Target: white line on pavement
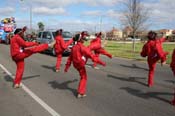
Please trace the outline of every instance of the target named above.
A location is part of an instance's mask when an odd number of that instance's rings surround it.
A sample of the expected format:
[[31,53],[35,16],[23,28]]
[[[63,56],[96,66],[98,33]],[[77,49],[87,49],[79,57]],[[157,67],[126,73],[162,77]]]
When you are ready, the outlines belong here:
[[[60,114],[59,114],[53,109],[48,105],[41,99],[35,94],[27,87],[22,83],[21,84],[21,85],[24,91],[27,93],[37,102],[46,110],[53,116],[60,116]],[[8,75],[14,79],[14,78],[10,72],[1,64],[0,65],[0,66]]]

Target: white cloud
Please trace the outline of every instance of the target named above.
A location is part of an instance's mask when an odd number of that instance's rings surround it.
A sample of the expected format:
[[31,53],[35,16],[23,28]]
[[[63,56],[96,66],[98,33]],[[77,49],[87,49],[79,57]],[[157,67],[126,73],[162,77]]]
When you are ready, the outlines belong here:
[[117,19],[121,16],[121,13],[116,11],[117,10],[111,9],[110,9],[106,11],[94,10],[96,11],[87,11],[82,13],[82,15],[89,16],[94,16],[99,17],[100,16],[108,18]]
[[33,8],[32,11],[33,13],[41,15],[62,15],[66,14],[66,11],[62,8],[55,8],[41,7],[35,7],[37,8]]
[[81,3],[87,4],[91,6],[111,6],[116,4],[122,0],[30,0],[30,3],[35,4],[36,4],[52,7],[56,7],[60,6],[58,7],[62,6],[61,7],[70,5],[75,4],[73,5]]
[[106,12],[106,16],[110,17],[114,19],[118,19],[121,15],[122,14],[112,9],[111,9]]
[[163,25],[161,24],[167,25],[165,24],[169,25],[169,24],[174,22],[175,18],[174,12],[175,10],[175,1],[173,0],[158,0],[160,1],[153,4],[154,3],[146,3],[145,6],[151,11],[150,18],[153,22],[151,23],[158,25]]
[[0,15],[10,15],[14,13],[15,11],[15,9],[11,7],[3,7],[5,8],[0,8]]
[[111,6],[115,5],[121,1],[122,0],[79,0],[81,1],[92,6]]
[[82,15],[89,16],[101,16],[102,15],[102,11],[96,10],[94,11],[87,11],[82,13]]

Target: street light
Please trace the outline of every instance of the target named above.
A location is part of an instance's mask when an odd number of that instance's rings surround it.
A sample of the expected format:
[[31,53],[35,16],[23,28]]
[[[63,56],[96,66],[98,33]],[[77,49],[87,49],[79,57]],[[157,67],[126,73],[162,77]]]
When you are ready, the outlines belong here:
[[30,5],[30,30],[32,33],[32,5]]
[[[32,32],[32,6],[33,5],[29,4],[29,9],[30,15],[29,13],[30,17],[30,32]],[[20,0],[22,2],[25,0]]]

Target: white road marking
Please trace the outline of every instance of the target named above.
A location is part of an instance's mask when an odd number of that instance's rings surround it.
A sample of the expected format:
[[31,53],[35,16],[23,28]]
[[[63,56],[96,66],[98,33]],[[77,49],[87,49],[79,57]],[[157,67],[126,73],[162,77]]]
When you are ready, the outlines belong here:
[[[21,82],[22,89],[27,93],[38,103],[46,110],[53,116],[62,116],[59,114],[53,109],[48,105],[41,99],[35,94],[26,86],[22,83]],[[0,65],[0,66],[8,75],[14,79],[14,78],[10,72],[1,64]]]
[[89,65],[86,64],[85,66],[89,68],[92,68],[97,70],[101,69],[99,67],[95,67],[95,69],[93,66]]

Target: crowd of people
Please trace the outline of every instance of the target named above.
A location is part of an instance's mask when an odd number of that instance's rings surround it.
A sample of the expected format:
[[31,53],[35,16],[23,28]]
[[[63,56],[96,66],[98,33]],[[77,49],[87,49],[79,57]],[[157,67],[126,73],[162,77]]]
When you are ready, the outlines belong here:
[[[73,46],[70,54],[65,65],[64,72],[68,72],[70,66],[73,64],[74,68],[78,71],[80,76],[80,80],[77,91],[77,98],[82,98],[86,96],[87,75],[85,66],[88,60],[89,59],[90,59],[94,62],[93,67],[96,68],[97,64],[99,64],[104,66],[107,64],[101,60],[99,56],[101,54],[105,55],[110,58],[112,58],[112,55],[106,51],[102,45],[101,40],[102,32],[96,33],[96,38],[91,40],[89,46],[85,46],[84,43],[85,42],[88,35],[87,31],[84,31],[80,33],[74,35],[68,42],[64,42],[62,35],[63,30],[61,29],[57,30],[56,32],[56,36],[54,41],[48,44],[39,44],[35,42],[28,42],[24,40],[24,32],[26,31],[26,27],[22,28],[24,29],[18,28],[16,29],[14,33],[15,34],[11,40],[11,48],[10,46],[12,60],[16,63],[17,68],[16,71],[16,75],[14,81],[14,88],[19,88],[22,78],[24,70],[24,59],[32,55],[33,54],[43,51],[49,48],[54,48],[57,58],[55,67],[55,71],[58,72],[60,71],[60,66],[62,58],[62,54],[65,49],[73,42],[76,44]],[[154,75],[156,64],[160,59],[162,65],[166,64],[166,56],[169,54],[163,50],[162,43],[167,39],[164,37],[158,39],[156,33],[152,31],[150,31],[147,36],[148,40],[144,45],[140,54],[141,54],[142,57],[147,57],[147,61],[149,69],[148,78],[148,87],[152,87],[154,84]],[[170,66],[173,72],[174,76],[175,76],[175,48],[172,55],[172,60]],[[174,97],[171,103],[175,106],[175,94],[174,92]]]

